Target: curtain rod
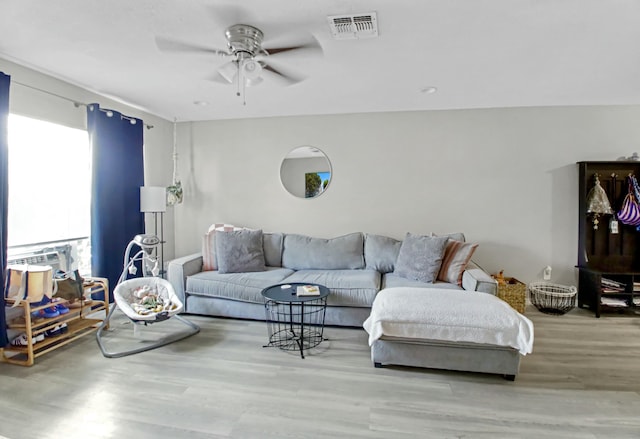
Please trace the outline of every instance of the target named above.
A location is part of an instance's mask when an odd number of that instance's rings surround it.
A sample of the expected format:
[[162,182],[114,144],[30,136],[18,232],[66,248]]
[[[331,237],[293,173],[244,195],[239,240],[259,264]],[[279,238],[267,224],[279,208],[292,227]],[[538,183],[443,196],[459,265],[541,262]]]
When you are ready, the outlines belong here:
[[[11,82],[13,84],[17,84],[49,95],[71,102],[77,108],[82,106],[86,108],[90,106],[91,104],[84,103],[49,91],[38,88],[31,85],[26,84],[16,81],[12,79]],[[100,111],[106,112],[109,117],[112,117],[108,113],[112,113],[111,110],[100,108]],[[125,119],[132,121],[136,118],[124,115],[120,115]],[[148,129],[154,128],[154,126],[143,122],[143,126],[144,126]]]

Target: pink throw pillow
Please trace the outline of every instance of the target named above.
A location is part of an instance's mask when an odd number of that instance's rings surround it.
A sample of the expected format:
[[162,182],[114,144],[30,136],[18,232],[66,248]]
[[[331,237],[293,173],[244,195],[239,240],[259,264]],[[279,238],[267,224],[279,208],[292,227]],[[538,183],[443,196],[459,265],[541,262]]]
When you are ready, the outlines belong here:
[[476,243],[470,243],[449,239],[445,248],[441,266],[436,280],[448,282],[461,286],[463,273],[473,254],[478,246]]

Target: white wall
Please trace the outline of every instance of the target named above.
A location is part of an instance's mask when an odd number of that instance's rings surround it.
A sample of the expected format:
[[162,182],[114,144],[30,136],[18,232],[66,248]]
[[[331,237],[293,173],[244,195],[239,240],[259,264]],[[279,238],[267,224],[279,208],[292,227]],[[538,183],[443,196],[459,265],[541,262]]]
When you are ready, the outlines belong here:
[[[127,115],[142,119],[147,124],[152,125],[153,129],[144,129],[144,138],[145,184],[153,186],[169,186],[172,178],[172,150],[173,146],[172,123],[127,105],[103,97],[84,89],[39,73],[0,58],[0,70],[11,76],[12,82],[10,90],[10,112],[21,115],[86,130],[86,109],[82,106],[76,108],[70,100],[85,103],[99,103],[101,107],[113,109]],[[173,215],[172,207],[168,209],[165,219],[165,238],[167,242],[165,249],[165,260],[174,256]],[[147,226],[153,227],[148,218]],[[34,90],[34,88],[46,91]]]
[[[402,238],[407,231],[418,233],[463,231],[469,240],[481,243],[475,258],[487,271],[505,270],[507,274],[528,282],[537,278],[548,263],[553,267],[553,281],[575,283],[574,265],[577,259],[577,160],[612,160],[640,149],[640,107],[589,107],[535,108],[362,114],[182,123],[179,127],[179,175],[185,187],[185,203],[168,209],[165,219],[166,259],[200,251],[202,235],[211,222],[228,222],[244,226],[330,237],[358,230]],[[0,70],[12,76],[10,111],[79,128],[86,128],[86,112],[66,100],[19,85],[26,84],[81,102],[93,102],[142,119],[156,128],[145,130],[145,182],[153,186],[168,186],[171,182],[172,123],[64,82],[0,59]],[[313,145],[323,150],[332,162],[332,181],[326,193],[316,199],[296,199],[283,188],[279,178],[281,160],[294,146]]]
[[[505,274],[529,282],[539,277],[546,264],[553,267],[553,281],[576,284],[574,266],[577,261],[577,160],[612,160],[640,149],[640,107],[565,107],[361,114],[182,123],[179,128],[180,173],[185,187],[185,202],[176,208],[176,256],[200,251],[202,235],[212,222],[224,222],[271,231],[299,233],[328,238],[359,230],[400,238],[406,233],[442,233],[463,231],[469,240],[480,244],[474,259],[489,272],[505,269]],[[316,199],[295,199],[282,186],[279,176],[281,160],[292,148],[302,145],[317,146],[329,156],[333,170],[331,185],[325,194]]]

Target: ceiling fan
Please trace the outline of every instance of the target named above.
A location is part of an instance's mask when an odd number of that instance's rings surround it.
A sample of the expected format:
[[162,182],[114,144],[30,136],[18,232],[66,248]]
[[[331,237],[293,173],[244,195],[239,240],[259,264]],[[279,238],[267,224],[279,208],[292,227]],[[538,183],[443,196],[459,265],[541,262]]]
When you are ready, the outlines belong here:
[[218,68],[214,80],[225,83],[237,85],[237,96],[244,96],[244,86],[251,86],[259,84],[268,76],[280,79],[287,84],[294,84],[304,80],[304,76],[293,74],[273,65],[274,58],[283,53],[298,51],[302,51],[314,54],[322,54],[322,47],[312,35],[307,41],[283,47],[267,47],[263,46],[264,33],[256,27],[246,24],[234,24],[223,31],[227,42],[227,50],[200,46],[156,36],[156,45],[161,51],[172,52],[185,52],[206,53],[224,57],[229,57],[233,59]]

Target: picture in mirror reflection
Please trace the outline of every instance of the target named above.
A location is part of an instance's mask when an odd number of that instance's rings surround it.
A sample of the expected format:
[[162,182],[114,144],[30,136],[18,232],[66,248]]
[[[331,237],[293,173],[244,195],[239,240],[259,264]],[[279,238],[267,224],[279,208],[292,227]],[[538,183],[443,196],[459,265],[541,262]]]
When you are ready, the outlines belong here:
[[313,198],[321,195],[328,186],[331,176],[331,172],[314,172],[310,173],[305,173],[305,198]]

